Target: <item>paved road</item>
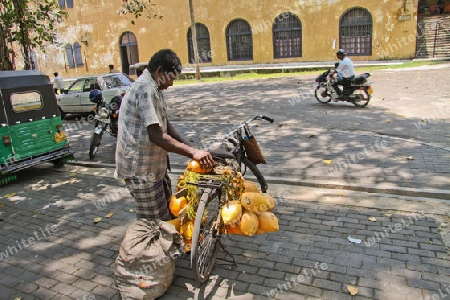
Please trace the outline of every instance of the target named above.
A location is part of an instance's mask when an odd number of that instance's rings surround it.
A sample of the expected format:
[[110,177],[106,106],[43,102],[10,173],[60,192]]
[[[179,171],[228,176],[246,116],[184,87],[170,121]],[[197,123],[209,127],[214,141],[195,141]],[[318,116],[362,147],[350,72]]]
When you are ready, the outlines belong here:
[[[170,118],[177,128],[197,147],[209,148],[218,144],[219,139],[240,122],[256,114],[264,114],[273,117],[277,122],[272,125],[260,125],[253,130],[267,159],[267,165],[260,167],[267,176],[280,177],[301,183],[334,183],[345,186],[367,186],[379,188],[408,188],[450,190],[450,134],[448,121],[450,114],[449,91],[446,85],[446,79],[450,74],[450,63],[413,71],[406,69],[374,71],[372,77],[375,94],[368,107],[361,109],[347,103],[337,103],[321,104],[312,97],[314,75],[285,78],[176,86],[168,92]],[[70,138],[78,160],[88,161],[89,136],[93,125],[73,120],[68,120]],[[107,136],[94,163],[114,164],[115,138]],[[183,169],[188,160],[177,155],[170,155],[174,168]],[[332,164],[325,164],[323,160],[331,160]]]
[[[199,288],[195,286],[187,257],[177,258],[176,276],[167,293],[160,299],[265,299],[272,296],[278,299],[444,299],[449,296],[450,258],[448,248],[450,236],[447,232],[450,215],[448,203],[445,199],[449,189],[449,163],[448,91],[442,78],[448,78],[450,67],[440,69],[412,71],[373,71],[375,98],[365,110],[343,103],[320,104],[310,97],[312,76],[175,87],[169,93],[171,118],[180,130],[187,135],[193,144],[200,146],[211,145],[211,136],[219,137],[234,124],[256,113],[270,115],[277,120],[276,124],[255,127],[254,131],[268,160],[267,166],[262,166],[263,172],[273,179],[285,179],[285,184],[271,184],[269,191],[277,200],[275,212],[280,221],[280,232],[252,237],[234,236],[225,239],[225,246],[235,255],[238,265],[231,269],[225,265],[217,265],[210,280]],[[21,173],[17,181],[1,188],[0,197],[0,270],[0,299],[120,299],[112,277],[115,259],[125,231],[134,219],[133,202],[124,185],[112,178],[112,168],[88,168],[71,164],[59,170],[50,165],[43,165]],[[68,133],[78,161],[86,161],[91,125],[71,119],[66,121],[66,128],[73,126]],[[94,162],[100,167],[113,164],[114,138],[107,136]],[[383,189],[414,191],[416,197],[380,193]],[[173,165],[182,169],[187,161],[183,158],[172,156]],[[382,151],[365,152],[378,141],[385,142]],[[346,286],[358,286],[358,295],[351,297]],[[371,194],[355,190],[368,185],[374,188]],[[339,165],[339,161],[343,168],[328,176],[329,168]],[[356,245],[347,240],[349,235],[363,241]],[[419,129],[414,125],[421,120],[431,120]],[[346,155],[358,157],[345,166]],[[103,220],[94,226],[93,221],[99,215]],[[220,263],[226,263],[224,253],[220,252]],[[319,189],[327,185],[334,184],[335,189]],[[331,165],[324,164],[323,159],[333,160]],[[367,154],[359,160],[359,152]],[[104,217],[111,212],[115,214],[110,218]],[[430,192],[419,194],[423,189]]]

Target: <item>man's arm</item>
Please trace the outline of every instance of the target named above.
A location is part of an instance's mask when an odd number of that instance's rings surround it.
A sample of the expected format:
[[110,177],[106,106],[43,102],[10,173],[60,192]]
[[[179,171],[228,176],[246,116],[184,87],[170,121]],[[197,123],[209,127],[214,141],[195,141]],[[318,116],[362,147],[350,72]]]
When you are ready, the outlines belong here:
[[184,144],[188,144],[187,143],[184,139],[175,129],[172,124],[168,121],[167,124],[167,134],[169,135],[176,140]]
[[163,132],[161,128],[158,124],[153,124],[146,127],[150,141],[160,147],[166,150],[166,151],[176,153],[190,158],[198,161],[202,167],[206,167],[208,168],[213,167],[214,163],[213,159],[210,153],[206,151],[193,148],[176,139],[170,135]]

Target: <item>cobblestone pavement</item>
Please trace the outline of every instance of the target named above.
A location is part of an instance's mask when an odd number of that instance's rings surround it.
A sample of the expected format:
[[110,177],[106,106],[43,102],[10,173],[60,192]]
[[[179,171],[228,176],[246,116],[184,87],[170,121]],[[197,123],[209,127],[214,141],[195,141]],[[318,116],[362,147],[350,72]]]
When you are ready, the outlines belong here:
[[[313,79],[311,75],[278,79],[257,80],[175,87],[168,94],[171,118],[176,126],[195,146],[202,147],[211,146],[235,124],[255,114],[265,114],[277,119],[275,124],[252,127],[267,160],[267,165],[260,165],[263,173],[271,179],[269,192],[278,200],[274,211],[280,222],[280,232],[250,237],[230,236],[224,239],[225,246],[237,259],[237,267],[230,268],[224,251],[219,252],[220,259],[209,281],[198,288],[194,283],[187,256],[178,258],[175,279],[163,299],[334,299],[447,299],[450,295],[449,223],[450,157],[449,104],[446,82],[450,71],[449,64],[433,69],[373,72],[375,97],[368,107],[362,110],[345,103],[320,104],[311,97]],[[115,141],[114,137],[106,136],[97,156],[91,163],[99,168],[88,168],[72,165],[58,169],[46,164],[20,173],[17,181],[0,188],[0,299],[120,299],[113,280],[114,262],[127,227],[135,220],[133,200],[124,185],[112,178]],[[69,117],[65,124],[77,161],[86,163],[92,125]],[[177,156],[171,156],[174,169],[184,169],[187,159]],[[387,194],[388,189],[396,190],[407,189],[415,196]],[[357,191],[356,187],[374,187],[371,194]],[[350,296],[347,286],[358,287],[358,295]],[[349,242],[348,236],[362,240],[360,244]],[[92,223],[95,217],[104,218],[98,224]],[[319,189],[332,184],[335,189]]]
[[[162,299],[231,299],[245,295],[249,299],[263,299],[271,296],[282,299],[426,299],[449,289],[450,259],[439,231],[439,226],[450,219],[445,215],[448,205],[442,201],[432,200],[421,202],[411,199],[341,190],[324,190],[279,185],[270,187],[270,192],[277,198],[275,211],[280,223],[280,232],[251,237],[229,236],[224,239],[225,246],[235,257],[238,266],[230,268],[230,259],[221,251],[217,265],[209,281],[199,288],[195,284],[190,270],[188,257],[177,258],[176,278]],[[134,203],[124,186],[111,178],[112,169],[89,169],[67,166],[57,171],[51,166],[45,165],[28,171],[15,182],[2,188],[1,208],[0,265],[0,299],[73,299],[120,299],[113,281],[114,260],[126,229],[135,218],[133,211]],[[357,296],[351,297],[347,291],[347,286],[359,287]],[[364,241],[358,245],[347,240],[348,236]],[[100,216],[104,219],[95,225],[93,219]],[[104,217],[111,212],[115,214],[109,218]]]

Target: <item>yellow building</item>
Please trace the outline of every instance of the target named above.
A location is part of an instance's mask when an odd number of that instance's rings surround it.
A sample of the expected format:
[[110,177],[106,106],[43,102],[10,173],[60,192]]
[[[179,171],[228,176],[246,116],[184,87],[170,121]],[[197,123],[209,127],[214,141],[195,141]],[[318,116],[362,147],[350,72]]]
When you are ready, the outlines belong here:
[[[344,48],[353,60],[410,59],[414,57],[416,44],[417,10],[417,0],[253,0],[193,0],[197,37],[201,66],[243,64],[332,61],[338,48]],[[89,74],[108,73],[108,65],[113,64],[115,68],[127,73],[131,64],[148,61],[154,52],[162,48],[172,48],[186,65],[193,62],[189,6],[189,0],[154,0],[158,13],[163,19],[148,19],[143,16],[131,24],[134,18],[117,15],[123,1],[119,0],[59,0],[60,5],[64,5],[69,16],[60,27],[57,39],[59,45],[48,46],[46,54],[38,53],[37,58],[40,69],[49,74],[57,71],[65,77],[73,77]]]

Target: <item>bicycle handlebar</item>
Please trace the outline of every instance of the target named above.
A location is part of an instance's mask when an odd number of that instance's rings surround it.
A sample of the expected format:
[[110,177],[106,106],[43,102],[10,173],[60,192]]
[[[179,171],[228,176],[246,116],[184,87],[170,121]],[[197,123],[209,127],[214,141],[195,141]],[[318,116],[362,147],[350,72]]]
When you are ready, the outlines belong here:
[[235,132],[246,125],[246,124],[250,123],[255,120],[260,119],[262,119],[267,121],[271,123],[275,122],[273,121],[275,120],[267,116],[261,115],[257,115],[249,119],[241,124],[235,129],[227,134],[225,137],[226,138],[227,138],[233,134]]

